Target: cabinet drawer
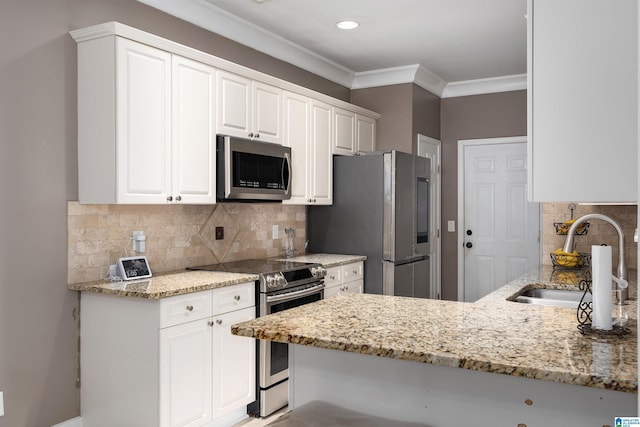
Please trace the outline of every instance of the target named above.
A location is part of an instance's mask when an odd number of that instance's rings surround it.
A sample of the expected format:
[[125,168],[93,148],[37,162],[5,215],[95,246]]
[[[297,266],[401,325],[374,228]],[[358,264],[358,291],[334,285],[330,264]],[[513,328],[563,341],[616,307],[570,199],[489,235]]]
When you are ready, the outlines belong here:
[[352,281],[359,280],[363,278],[363,265],[362,261],[357,263],[354,263],[342,266],[343,283],[347,283]]
[[331,267],[333,268],[328,268],[324,279],[325,285],[325,289],[342,283],[342,271],[341,267]]
[[217,289],[213,289],[213,314],[215,315],[254,306],[255,306],[255,292],[256,286],[255,282],[250,282]]
[[160,328],[162,328],[212,316],[212,300],[211,291],[202,291],[168,298],[160,300]]

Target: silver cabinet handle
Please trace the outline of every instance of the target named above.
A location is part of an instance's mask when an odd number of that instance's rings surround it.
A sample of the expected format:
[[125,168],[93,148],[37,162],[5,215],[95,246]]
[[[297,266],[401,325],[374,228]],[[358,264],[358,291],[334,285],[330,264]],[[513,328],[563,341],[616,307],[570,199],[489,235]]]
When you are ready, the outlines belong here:
[[240,295],[235,295],[234,298],[235,301],[240,301],[241,298]]
[[172,196],[168,196],[167,199],[167,201],[171,202],[173,199],[173,197]]
[[253,138],[254,136],[253,132],[250,132],[248,136],[249,138]]
[[176,197],[176,201],[181,201],[181,196],[179,195],[177,196]]
[[213,327],[214,323],[213,321],[209,321],[207,322],[208,326]]
[[194,308],[193,305],[188,305],[187,307],[186,305],[186,310],[191,312],[191,310],[192,312]]
[[332,275],[328,277],[332,280],[335,280],[335,276]]
[[259,133],[256,133],[255,136],[255,138],[259,138],[260,137]]
[[217,319],[216,322],[219,326],[220,325],[223,323],[221,319]]

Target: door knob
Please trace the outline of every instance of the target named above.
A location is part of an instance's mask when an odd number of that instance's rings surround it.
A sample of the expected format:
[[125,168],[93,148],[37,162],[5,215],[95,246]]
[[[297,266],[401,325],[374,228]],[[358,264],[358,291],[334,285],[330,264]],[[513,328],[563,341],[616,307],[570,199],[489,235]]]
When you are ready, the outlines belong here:
[[471,236],[473,234],[472,231],[473,230],[468,229],[466,232],[467,235]]
[[473,246],[474,245],[470,242],[468,242],[464,245],[468,248],[472,248]]

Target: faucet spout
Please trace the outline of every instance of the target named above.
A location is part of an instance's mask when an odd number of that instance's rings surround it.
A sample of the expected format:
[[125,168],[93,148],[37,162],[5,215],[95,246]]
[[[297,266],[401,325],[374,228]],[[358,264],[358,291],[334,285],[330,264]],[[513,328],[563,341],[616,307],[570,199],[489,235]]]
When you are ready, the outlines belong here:
[[[586,214],[575,221],[569,229],[563,248],[563,252],[573,252],[574,238],[578,226],[586,221],[598,219],[606,222],[612,225],[618,234],[618,255],[619,259],[616,273],[618,278],[624,280],[628,280],[627,271],[625,260],[625,240],[622,228],[616,221],[606,215],[594,213],[592,214]],[[628,291],[617,286],[617,290],[622,291],[616,293],[620,295],[618,303],[621,304],[626,300]]]

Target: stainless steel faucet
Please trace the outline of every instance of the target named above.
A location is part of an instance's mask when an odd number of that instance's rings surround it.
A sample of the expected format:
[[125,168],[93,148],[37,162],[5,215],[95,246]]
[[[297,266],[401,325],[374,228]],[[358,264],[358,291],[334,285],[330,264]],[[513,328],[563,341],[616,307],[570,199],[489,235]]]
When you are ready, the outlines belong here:
[[[625,259],[625,240],[622,228],[616,221],[606,215],[594,213],[582,216],[573,223],[568,232],[563,248],[563,252],[572,252],[573,250],[575,232],[579,225],[588,220],[597,219],[604,221],[612,225],[615,229],[618,235],[618,239],[619,249],[618,254],[619,260],[617,268],[617,277],[626,281],[628,280]],[[617,304],[623,304],[628,297],[628,288],[622,288],[616,283],[616,288]]]

